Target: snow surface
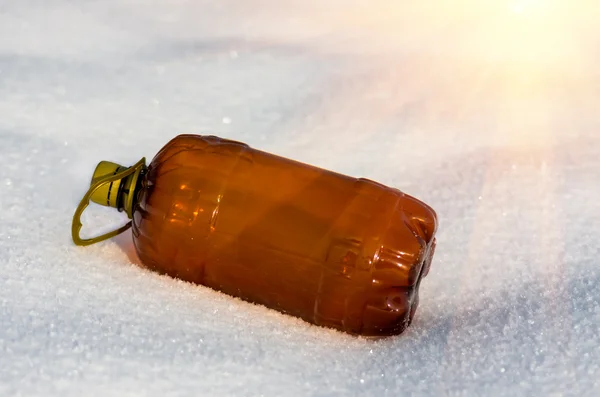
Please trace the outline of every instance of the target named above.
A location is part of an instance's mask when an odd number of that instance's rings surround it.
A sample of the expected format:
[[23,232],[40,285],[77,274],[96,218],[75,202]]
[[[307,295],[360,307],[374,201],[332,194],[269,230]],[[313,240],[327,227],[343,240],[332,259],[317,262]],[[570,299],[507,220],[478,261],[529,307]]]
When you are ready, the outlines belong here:
[[[379,396],[596,396],[600,395],[600,46],[600,6],[595,1],[551,2],[564,16],[550,24],[509,1],[302,1],[298,0],[148,1],[28,1],[0,1],[0,395],[7,396],[304,396],[364,395]],[[73,246],[70,235],[71,216],[98,161],[105,159],[131,165],[142,156],[152,157],[161,146],[178,133],[213,134],[246,142],[255,147],[355,176],[367,177],[399,188],[430,203],[439,214],[438,249],[429,275],[421,285],[421,305],[414,323],[402,336],[376,340],[357,338],[315,326],[224,295],[143,270],[131,249],[130,234],[86,249]],[[123,221],[120,215],[96,206],[85,215],[86,234]]]

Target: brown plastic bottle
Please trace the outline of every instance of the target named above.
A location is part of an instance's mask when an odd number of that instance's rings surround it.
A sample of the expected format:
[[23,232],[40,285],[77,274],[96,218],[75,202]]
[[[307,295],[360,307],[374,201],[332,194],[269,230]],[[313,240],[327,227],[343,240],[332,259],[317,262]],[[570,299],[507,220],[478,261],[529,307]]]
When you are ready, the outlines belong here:
[[[435,246],[436,214],[429,206],[401,192],[366,179],[356,179],[256,150],[244,144],[211,136],[181,135],[169,142],[156,156],[147,169],[110,184],[110,188],[91,195],[93,201],[127,210],[133,221],[133,240],[141,261],[150,269],[205,286],[299,317],[311,323],[334,328],[354,334],[380,336],[401,333],[410,323],[417,307],[419,282],[428,272]],[[93,182],[109,173],[100,164],[95,173]],[[113,174],[126,169],[115,165]]]

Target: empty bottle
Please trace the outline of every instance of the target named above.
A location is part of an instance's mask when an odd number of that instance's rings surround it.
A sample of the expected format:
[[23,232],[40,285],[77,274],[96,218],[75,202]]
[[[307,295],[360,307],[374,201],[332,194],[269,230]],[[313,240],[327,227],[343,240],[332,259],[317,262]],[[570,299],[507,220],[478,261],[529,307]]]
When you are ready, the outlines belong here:
[[[411,322],[418,304],[419,282],[428,273],[435,246],[436,214],[429,206],[399,191],[366,179],[356,179],[256,150],[245,144],[212,136],[180,135],[168,143],[146,168],[144,159],[129,168],[102,161],[94,173],[91,187],[79,206],[73,220],[73,240],[80,245],[87,245],[113,236],[132,226],[133,242],[143,264],[152,270],[218,290],[301,318],[311,323],[359,335],[380,336],[401,333]],[[98,238],[86,240],[79,238],[80,216],[90,200],[125,211],[132,220],[128,225]]]

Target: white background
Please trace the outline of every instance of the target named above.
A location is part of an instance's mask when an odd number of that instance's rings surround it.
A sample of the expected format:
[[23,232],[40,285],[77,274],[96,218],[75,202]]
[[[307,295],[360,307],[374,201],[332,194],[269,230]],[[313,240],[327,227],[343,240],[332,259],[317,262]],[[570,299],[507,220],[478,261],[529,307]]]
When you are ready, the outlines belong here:
[[[186,396],[483,395],[600,396],[600,67],[600,4],[596,1],[337,1],[262,0],[186,1],[0,1],[0,396]],[[429,275],[421,285],[421,304],[414,323],[402,336],[373,341],[345,335],[142,269],[131,250],[130,234],[89,248],[74,247],[70,237],[71,217],[98,161],[106,159],[130,165],[145,155],[150,159],[162,145],[179,133],[213,134],[246,142],[257,148],[355,176],[364,176],[396,187],[429,203],[439,215],[438,249]],[[84,218],[90,235],[124,221],[119,214],[92,206]]]

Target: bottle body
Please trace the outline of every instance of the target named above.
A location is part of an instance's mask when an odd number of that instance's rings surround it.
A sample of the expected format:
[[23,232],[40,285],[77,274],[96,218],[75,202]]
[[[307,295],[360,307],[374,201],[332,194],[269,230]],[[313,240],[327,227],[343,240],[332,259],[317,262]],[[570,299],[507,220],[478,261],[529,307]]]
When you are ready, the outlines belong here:
[[398,191],[365,179],[356,179],[262,152],[237,142],[206,136],[182,135],[169,142],[152,161],[144,178],[133,214],[133,239],[140,258],[148,268],[188,281],[203,285],[304,319],[312,323],[362,335],[390,335],[402,332],[409,323],[418,303],[418,288],[421,278],[427,273],[435,245],[436,217],[432,209],[419,201]]

